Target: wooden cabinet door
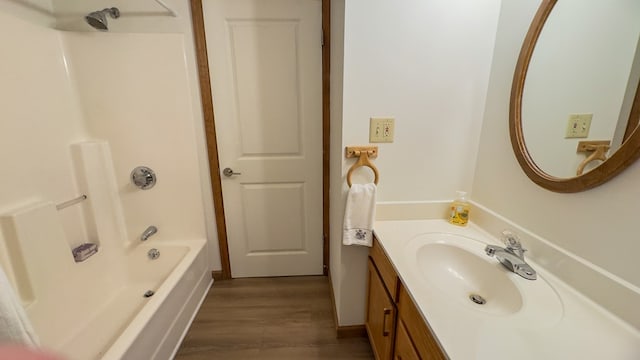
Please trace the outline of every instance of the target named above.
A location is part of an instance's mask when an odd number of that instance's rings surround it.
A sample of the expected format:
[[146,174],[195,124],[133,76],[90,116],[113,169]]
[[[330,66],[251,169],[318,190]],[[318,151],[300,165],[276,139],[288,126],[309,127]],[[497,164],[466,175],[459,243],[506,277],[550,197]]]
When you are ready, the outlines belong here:
[[401,320],[399,320],[397,324],[395,338],[394,360],[421,360],[411,341],[406,329]]
[[411,342],[414,346],[421,359],[432,360],[446,360],[447,357],[440,347],[430,328],[423,319],[421,314],[406,290],[404,286],[400,286],[398,306],[401,320],[399,322],[406,328],[407,332],[411,339]]
[[388,294],[380,277],[373,263],[369,259],[368,266],[368,299],[366,327],[371,345],[377,360],[388,360],[392,359],[393,344],[395,328],[396,312],[394,303]]

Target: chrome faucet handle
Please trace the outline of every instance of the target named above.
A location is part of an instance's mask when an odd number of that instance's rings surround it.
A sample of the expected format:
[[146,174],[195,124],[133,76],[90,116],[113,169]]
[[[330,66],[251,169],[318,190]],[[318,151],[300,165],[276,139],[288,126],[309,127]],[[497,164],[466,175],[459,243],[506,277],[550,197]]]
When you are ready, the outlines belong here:
[[508,230],[505,230],[501,232],[501,239],[506,246],[512,248],[521,248],[521,244],[517,235]]
[[523,248],[518,236],[512,232],[508,230],[504,230],[501,234],[502,234],[501,240],[505,243],[507,249],[510,250],[523,259],[524,253],[528,249]]

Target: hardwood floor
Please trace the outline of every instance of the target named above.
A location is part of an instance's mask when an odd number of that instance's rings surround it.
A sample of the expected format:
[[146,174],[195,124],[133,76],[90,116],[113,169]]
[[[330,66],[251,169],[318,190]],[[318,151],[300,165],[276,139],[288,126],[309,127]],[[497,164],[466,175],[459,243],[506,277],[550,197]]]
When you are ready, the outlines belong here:
[[219,281],[215,282],[186,336],[175,359],[180,360],[214,359],[373,359],[373,355],[367,338],[336,339],[329,289],[328,278],[323,276],[305,277],[257,278]]

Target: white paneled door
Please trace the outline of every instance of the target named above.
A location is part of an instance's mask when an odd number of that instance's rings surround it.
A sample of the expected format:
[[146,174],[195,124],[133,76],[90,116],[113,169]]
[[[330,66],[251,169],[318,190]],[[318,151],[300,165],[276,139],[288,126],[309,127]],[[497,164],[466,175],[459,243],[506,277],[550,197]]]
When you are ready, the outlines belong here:
[[232,277],[276,276],[322,274],[322,78],[321,55],[321,0],[204,0],[203,5],[214,105],[220,167],[230,169],[221,175]]

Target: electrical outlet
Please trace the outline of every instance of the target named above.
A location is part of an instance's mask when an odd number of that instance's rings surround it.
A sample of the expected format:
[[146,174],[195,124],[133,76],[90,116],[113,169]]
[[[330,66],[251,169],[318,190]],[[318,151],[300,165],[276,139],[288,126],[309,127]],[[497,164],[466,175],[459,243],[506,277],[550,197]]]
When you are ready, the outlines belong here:
[[569,116],[567,128],[565,138],[584,138],[588,137],[591,121],[594,114],[570,114]]
[[394,138],[394,125],[395,119],[392,117],[371,117],[370,120],[370,134],[369,141],[372,143],[386,142],[389,143],[393,142]]

